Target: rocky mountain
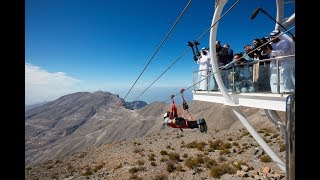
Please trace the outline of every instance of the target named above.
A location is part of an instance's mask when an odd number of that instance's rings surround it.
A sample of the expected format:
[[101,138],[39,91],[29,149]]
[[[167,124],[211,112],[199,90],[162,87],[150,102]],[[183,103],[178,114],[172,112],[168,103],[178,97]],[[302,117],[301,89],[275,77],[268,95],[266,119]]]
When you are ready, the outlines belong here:
[[94,93],[84,92],[75,93],[63,96],[54,101],[52,101],[32,109],[25,113],[25,136],[26,164],[30,163],[34,161],[42,160],[47,158],[69,153],[74,152],[93,145],[98,146],[99,144],[106,143],[118,138],[123,139],[127,136],[116,136],[117,132],[122,130],[117,127],[130,120],[134,119],[130,110],[125,107],[125,101],[118,96],[107,92],[98,91]]
[[[188,102],[190,114],[183,111],[181,105],[177,105],[180,115],[190,119],[205,118],[208,125],[208,132],[204,134],[195,129],[186,129],[182,132],[178,129],[166,127],[162,129],[162,114],[169,109],[170,104],[163,102],[154,102],[139,109],[132,110],[127,108],[126,103],[116,95],[102,91],[94,93],[82,92],[67,95],[26,112],[25,118],[26,130],[25,160],[26,164],[26,179],[41,179],[45,178],[52,179],[136,179],[159,179],[163,178],[176,179],[191,179],[197,174],[196,179],[211,178],[212,165],[207,161],[213,159],[219,165],[226,163],[246,163],[245,167],[238,169],[251,178],[262,173],[263,168],[268,167],[272,169],[268,172],[270,176],[281,176],[279,169],[273,162],[264,163],[259,160],[264,153],[254,140],[246,131],[229,106],[212,103],[196,101]],[[263,110],[242,107],[241,110],[251,123],[277,151],[280,157],[284,159],[284,152],[280,150],[283,145],[283,139],[275,125],[271,123]],[[229,142],[227,154],[219,153],[222,151],[210,149],[216,140],[221,140],[223,144]],[[195,166],[189,164],[192,158],[202,157],[208,160]],[[237,178],[236,171],[230,171],[228,175],[221,176],[227,179]],[[175,157],[174,153],[179,153],[179,158],[172,161],[167,160]],[[194,141],[201,144],[202,150],[193,145]],[[280,117],[284,119],[284,113],[280,113]],[[166,157],[163,151],[170,152]]]
[[140,109],[147,105],[147,103],[143,101],[133,101],[131,102],[127,102],[125,103],[125,107],[128,109],[134,110],[136,109]]

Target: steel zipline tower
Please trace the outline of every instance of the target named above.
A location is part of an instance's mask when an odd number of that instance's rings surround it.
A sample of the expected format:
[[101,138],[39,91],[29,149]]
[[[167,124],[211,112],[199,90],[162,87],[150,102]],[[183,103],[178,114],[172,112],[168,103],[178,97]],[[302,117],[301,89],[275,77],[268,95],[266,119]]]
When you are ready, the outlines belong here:
[[[287,122],[282,129],[285,129],[286,145],[286,160],[284,163],[279,157],[270,147],[264,140],[257,132],[246,118],[242,113],[238,106],[242,105],[232,99],[225,86],[222,80],[218,66],[216,49],[215,45],[218,26],[221,18],[221,14],[224,7],[228,0],[215,0],[215,9],[212,20],[210,32],[209,45],[210,54],[213,74],[217,84],[224,99],[223,103],[226,105],[231,106],[234,113],[256,141],[271,158],[279,167],[282,171],[286,173],[286,180],[294,180],[295,178],[294,163],[295,165],[295,129],[295,100],[294,95],[289,95],[287,99],[283,101],[286,105],[286,114]],[[272,20],[276,21],[275,29],[284,29],[289,25],[293,23],[295,18],[294,14],[287,18],[285,22],[283,18],[284,10],[284,4],[283,0],[276,0],[277,15],[275,20],[273,17]],[[280,119],[275,109],[264,108],[260,106],[258,108],[263,108],[269,114],[273,122],[277,124],[281,124],[278,123]],[[252,16],[256,16],[259,11],[267,12],[260,8],[256,10]],[[201,96],[205,96],[205,94],[195,94],[194,92],[194,97],[201,99],[200,95]],[[211,98],[214,99],[210,102],[216,102],[221,103],[222,101],[217,99]],[[269,13],[265,15],[270,16]],[[258,101],[260,99],[255,99]]]

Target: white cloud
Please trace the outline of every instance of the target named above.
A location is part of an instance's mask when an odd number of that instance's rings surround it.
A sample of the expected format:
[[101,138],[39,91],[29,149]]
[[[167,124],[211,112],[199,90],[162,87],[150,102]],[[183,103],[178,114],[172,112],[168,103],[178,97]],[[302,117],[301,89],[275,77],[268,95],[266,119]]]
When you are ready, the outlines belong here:
[[33,65],[26,63],[25,66],[25,104],[28,105],[40,102],[54,100],[62,96],[70,93],[77,92],[78,86],[80,80],[72,77],[67,76],[64,72],[56,72],[52,73]]

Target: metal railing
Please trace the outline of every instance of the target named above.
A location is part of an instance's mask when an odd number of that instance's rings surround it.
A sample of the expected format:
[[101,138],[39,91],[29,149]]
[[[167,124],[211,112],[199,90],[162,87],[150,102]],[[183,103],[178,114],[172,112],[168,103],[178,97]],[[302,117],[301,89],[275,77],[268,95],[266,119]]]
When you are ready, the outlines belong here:
[[[220,69],[221,76],[224,83],[229,92],[236,93],[255,93],[253,92],[262,93],[295,93],[295,76],[294,55],[280,57],[261,60],[255,60],[251,62],[247,63],[243,66],[238,65],[230,63],[223,68]],[[193,91],[219,91],[219,89],[214,76],[211,70],[201,70],[197,71],[193,71]]]

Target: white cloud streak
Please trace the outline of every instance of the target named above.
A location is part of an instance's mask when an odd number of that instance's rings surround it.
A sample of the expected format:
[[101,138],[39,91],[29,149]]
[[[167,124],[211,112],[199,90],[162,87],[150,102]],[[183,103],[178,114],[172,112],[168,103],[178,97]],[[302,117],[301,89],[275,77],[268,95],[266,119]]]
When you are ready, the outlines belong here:
[[67,76],[64,72],[56,72],[52,73],[33,65],[26,63],[25,66],[25,105],[29,105],[45,101],[49,101],[54,100],[62,96],[70,93],[77,92],[79,88],[78,87],[80,80],[72,77]]

